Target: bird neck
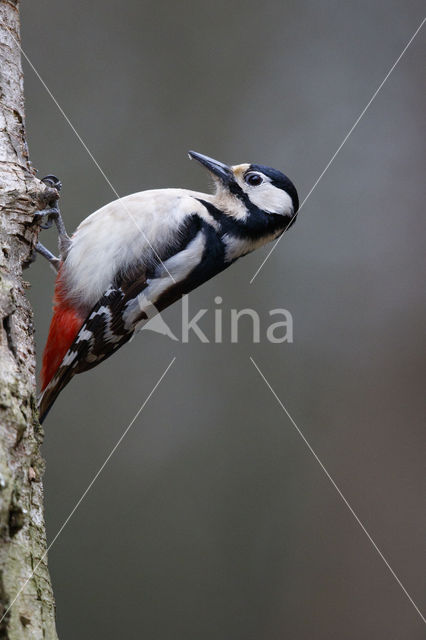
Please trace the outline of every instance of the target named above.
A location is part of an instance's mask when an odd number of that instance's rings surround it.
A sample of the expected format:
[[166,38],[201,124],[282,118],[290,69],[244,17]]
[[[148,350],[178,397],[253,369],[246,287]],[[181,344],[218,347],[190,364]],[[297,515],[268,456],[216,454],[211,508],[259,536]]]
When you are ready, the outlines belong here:
[[203,199],[198,199],[206,208],[210,214],[220,226],[221,235],[230,234],[240,238],[258,239],[262,237],[269,237],[276,234],[286,228],[288,221],[286,217],[278,214],[268,213],[262,210],[252,203],[244,193],[245,198],[235,203],[234,211],[229,205],[224,210],[221,200],[208,201]]

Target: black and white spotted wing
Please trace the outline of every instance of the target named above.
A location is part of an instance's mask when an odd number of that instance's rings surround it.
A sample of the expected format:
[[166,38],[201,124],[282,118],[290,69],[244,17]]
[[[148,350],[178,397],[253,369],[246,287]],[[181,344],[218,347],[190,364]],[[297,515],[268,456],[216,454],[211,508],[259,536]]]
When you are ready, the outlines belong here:
[[[134,302],[148,284],[144,273],[130,283],[124,280],[119,286],[111,286],[104,294],[89,314],[63,359],[61,364],[54,376],[40,396],[39,403],[41,421],[44,419],[56,398],[74,375],[90,369],[109,357],[132,337],[136,321],[126,327],[123,317],[126,307]],[[148,316],[141,310],[135,320],[140,321]]]

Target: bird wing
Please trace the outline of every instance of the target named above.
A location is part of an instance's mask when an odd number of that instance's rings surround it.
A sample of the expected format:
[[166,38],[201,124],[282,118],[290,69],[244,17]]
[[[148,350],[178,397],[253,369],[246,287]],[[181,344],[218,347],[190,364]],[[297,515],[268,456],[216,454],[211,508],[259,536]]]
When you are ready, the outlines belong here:
[[[93,308],[81,327],[54,375],[40,395],[39,404],[40,422],[42,422],[59,394],[75,374],[88,370],[107,358],[132,337],[134,331],[128,329],[123,322],[122,312],[127,302],[127,296],[121,286],[110,286]],[[146,287],[146,280],[143,274],[138,279],[139,293]],[[136,293],[136,287],[132,286],[134,293]]]
[[[180,285],[196,266],[202,262],[206,241],[205,233],[201,230],[202,222],[193,219],[187,223],[181,233],[179,246],[173,255],[163,253],[164,262],[158,263],[150,272],[145,265],[136,270],[117,277],[115,283],[109,286],[94,306],[79,330],[56,372],[39,397],[40,422],[42,422],[59,394],[74,375],[90,369],[109,357],[131,338],[139,324],[181,297],[183,291]],[[167,303],[157,308],[156,303],[167,298]]]

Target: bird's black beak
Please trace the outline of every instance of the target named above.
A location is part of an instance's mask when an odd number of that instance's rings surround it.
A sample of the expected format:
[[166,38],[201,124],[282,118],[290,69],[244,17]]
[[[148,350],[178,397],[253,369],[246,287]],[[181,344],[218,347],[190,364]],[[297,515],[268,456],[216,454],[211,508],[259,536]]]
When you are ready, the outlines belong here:
[[195,159],[203,165],[212,173],[220,179],[223,183],[228,184],[232,180],[233,176],[232,172],[229,166],[223,163],[204,155],[194,151],[189,151],[188,155],[190,159]]

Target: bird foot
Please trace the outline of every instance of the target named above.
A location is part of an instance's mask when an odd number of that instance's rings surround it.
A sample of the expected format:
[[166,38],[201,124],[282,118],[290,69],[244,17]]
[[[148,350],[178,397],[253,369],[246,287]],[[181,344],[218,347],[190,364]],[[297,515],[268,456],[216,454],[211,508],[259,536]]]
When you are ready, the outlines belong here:
[[48,186],[54,188],[59,192],[60,192],[62,188],[62,184],[60,180],[55,176],[53,174],[49,174],[40,180]]
[[[61,214],[58,203],[59,197],[59,193],[62,187],[61,181],[51,173],[40,180],[52,190],[47,201],[47,206],[34,214],[33,222],[39,224],[41,229],[49,229],[55,223],[58,233],[58,240],[60,255],[60,261],[65,259],[71,242],[66,230]],[[56,263],[50,259],[50,261],[56,268]],[[39,251],[46,257],[46,253]]]
[[41,229],[48,229],[52,227],[53,223],[57,221],[60,215],[60,211],[58,207],[49,207],[35,213],[34,214],[34,222],[39,224]]

